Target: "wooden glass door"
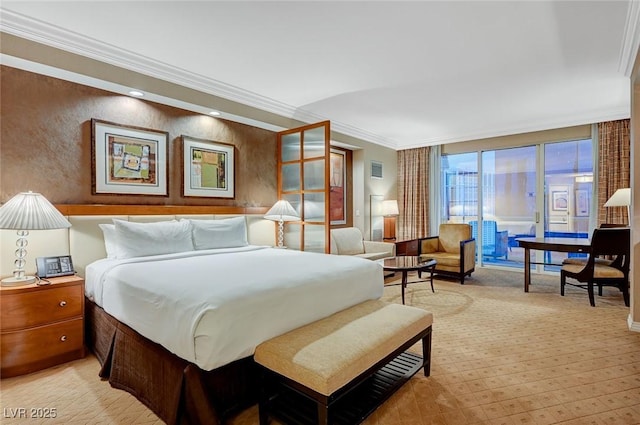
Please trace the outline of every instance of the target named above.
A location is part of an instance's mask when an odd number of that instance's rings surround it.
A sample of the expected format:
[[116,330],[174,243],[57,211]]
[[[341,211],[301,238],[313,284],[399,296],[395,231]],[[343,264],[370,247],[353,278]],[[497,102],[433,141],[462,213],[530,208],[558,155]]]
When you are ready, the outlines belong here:
[[329,253],[329,186],[330,124],[328,120],[319,123],[288,130],[278,133],[278,198],[287,200],[299,214],[301,220],[297,222],[288,222],[285,232],[285,245],[292,249]]

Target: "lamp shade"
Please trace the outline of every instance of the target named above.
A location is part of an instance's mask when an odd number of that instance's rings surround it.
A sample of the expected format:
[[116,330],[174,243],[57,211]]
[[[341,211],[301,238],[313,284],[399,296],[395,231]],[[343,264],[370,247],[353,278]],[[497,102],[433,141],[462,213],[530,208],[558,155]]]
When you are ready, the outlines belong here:
[[630,206],[631,202],[631,188],[621,188],[616,190],[616,192],[604,203],[604,207],[613,207],[626,206]]
[[17,194],[12,198],[0,207],[0,229],[27,230],[41,230],[58,229],[72,227],[69,222],[45,197],[40,194],[29,191]]
[[397,200],[386,200],[382,202],[382,215],[385,216],[398,216],[399,214],[399,210]]
[[264,217],[266,219],[276,221],[295,221],[299,220],[299,216],[295,209],[291,205],[288,201],[284,200],[279,200],[274,204]]

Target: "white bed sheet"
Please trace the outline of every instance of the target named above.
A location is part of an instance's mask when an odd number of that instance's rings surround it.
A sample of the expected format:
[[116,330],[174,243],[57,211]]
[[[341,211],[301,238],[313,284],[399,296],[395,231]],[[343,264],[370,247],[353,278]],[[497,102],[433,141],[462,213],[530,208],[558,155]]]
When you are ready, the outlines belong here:
[[366,300],[380,298],[383,291],[383,271],[380,263],[352,256],[340,256],[254,246],[239,248],[209,250],[126,259],[103,259],[90,264],[86,270],[85,294],[108,313],[149,339],[160,344],[178,356],[196,364],[204,370],[211,370],[252,354],[259,343],[298,327],[322,318]]

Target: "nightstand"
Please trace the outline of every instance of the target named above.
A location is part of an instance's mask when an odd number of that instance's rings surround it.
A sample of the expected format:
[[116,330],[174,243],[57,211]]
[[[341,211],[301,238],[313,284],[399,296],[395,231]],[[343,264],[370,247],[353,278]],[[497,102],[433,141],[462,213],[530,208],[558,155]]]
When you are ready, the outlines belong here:
[[85,356],[84,337],[84,279],[77,276],[65,276],[48,279],[52,284],[40,286],[34,284],[17,287],[0,287],[0,374],[2,378],[26,374],[72,360],[81,358]]

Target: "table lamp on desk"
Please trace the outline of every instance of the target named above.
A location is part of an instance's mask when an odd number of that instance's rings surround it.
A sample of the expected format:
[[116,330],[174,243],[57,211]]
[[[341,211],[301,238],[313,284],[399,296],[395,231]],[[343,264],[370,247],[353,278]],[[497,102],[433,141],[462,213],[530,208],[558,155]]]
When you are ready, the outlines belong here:
[[604,203],[603,207],[619,207],[626,206],[627,212],[627,225],[630,221],[631,189],[632,188],[621,188],[616,190],[612,196]]

